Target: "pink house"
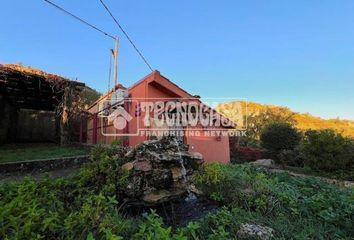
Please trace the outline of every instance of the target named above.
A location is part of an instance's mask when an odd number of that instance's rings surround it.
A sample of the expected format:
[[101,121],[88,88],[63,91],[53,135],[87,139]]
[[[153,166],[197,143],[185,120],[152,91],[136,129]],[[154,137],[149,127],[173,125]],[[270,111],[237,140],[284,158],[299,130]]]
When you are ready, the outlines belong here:
[[[145,134],[133,134],[138,132],[138,126],[143,126],[143,119],[139,117],[140,105],[140,100],[151,99],[155,100],[160,99],[198,99],[198,97],[192,95],[187,92],[160,74],[160,71],[154,71],[127,89],[121,85],[117,85],[115,92],[111,91],[105,94],[99,99],[88,109],[89,117],[87,123],[87,131],[81,134],[81,140],[89,144],[110,144],[112,141],[120,139],[126,145],[133,146],[151,138],[147,130]],[[211,134],[198,126],[192,127],[184,127],[182,131],[188,132],[194,129],[201,129],[198,134],[185,134],[182,137],[183,141],[190,146],[190,151],[201,153],[206,161],[217,161],[227,163],[230,161],[229,145],[229,138],[227,134]],[[99,104],[111,98],[118,89],[126,92],[129,99],[136,99],[128,104],[124,102],[124,109],[131,117],[128,124],[122,129],[118,130],[116,126],[106,118],[99,117],[107,105]],[[225,132],[228,127],[216,127]],[[211,107],[209,111],[214,111]]]

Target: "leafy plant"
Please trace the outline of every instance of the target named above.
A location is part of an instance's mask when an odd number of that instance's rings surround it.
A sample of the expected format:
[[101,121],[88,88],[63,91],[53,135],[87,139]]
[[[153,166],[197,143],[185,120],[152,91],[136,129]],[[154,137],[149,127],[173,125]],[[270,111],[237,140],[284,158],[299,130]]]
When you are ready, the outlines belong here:
[[310,130],[305,133],[304,139],[301,145],[301,150],[306,160],[305,164],[313,169],[326,170],[333,170],[344,169],[354,164],[354,145],[353,140],[342,136],[342,135],[332,130]]
[[263,147],[270,151],[274,153],[278,153],[283,150],[293,150],[299,143],[301,139],[301,136],[295,128],[289,124],[284,122],[272,122],[264,127],[264,129],[262,130],[260,138],[262,147]]
[[145,217],[127,217],[120,213],[120,208],[123,201],[118,190],[123,187],[128,175],[120,167],[124,162],[121,157],[125,150],[115,146],[106,147],[98,146],[91,152],[91,162],[84,166],[77,175],[64,179],[49,179],[35,180],[27,178],[21,182],[0,184],[0,239],[107,239],[111,240],[128,239],[162,239],[171,240],[234,239],[241,223],[254,223],[268,226],[275,229],[275,239],[351,239],[354,235],[352,224],[354,220],[354,189],[341,189],[312,178],[301,179],[284,174],[277,174],[245,165],[225,165],[218,163],[207,164],[204,170],[194,175],[194,182],[208,197],[217,201],[223,206],[218,210],[197,221],[190,222],[185,226],[174,229],[164,224],[162,219],[153,211]]
[[296,149],[291,150],[287,150],[285,149],[280,151],[278,155],[277,156],[277,160],[282,164],[287,166],[300,167],[304,167],[305,158],[304,157],[300,151],[298,147],[294,148]]
[[[328,239],[339,238],[346,239],[350,236],[354,236],[354,231],[351,226],[354,219],[354,189],[343,190],[313,178],[296,178],[284,173],[280,174],[271,173],[263,169],[259,169],[244,165],[223,165],[215,163],[206,166],[207,170],[195,176],[195,182],[210,198],[222,202],[227,208],[222,209],[222,215],[210,216],[207,225],[217,229],[220,224],[228,232],[234,234],[233,229],[238,227],[240,223],[251,222],[263,223],[274,228],[277,233],[277,238],[288,239],[296,236],[300,239],[317,238]],[[200,232],[212,233],[213,231],[203,228],[204,224],[201,224]]]

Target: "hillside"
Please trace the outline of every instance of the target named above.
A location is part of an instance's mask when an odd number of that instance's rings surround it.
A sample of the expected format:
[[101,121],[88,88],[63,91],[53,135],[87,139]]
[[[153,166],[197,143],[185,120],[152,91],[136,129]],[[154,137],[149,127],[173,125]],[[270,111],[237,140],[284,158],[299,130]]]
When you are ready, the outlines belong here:
[[295,112],[288,108],[278,106],[261,104],[252,102],[234,102],[230,103],[222,104],[216,108],[223,114],[236,122],[241,122],[237,119],[238,113],[241,109],[244,114],[246,111],[248,116],[261,112],[269,110],[273,113],[289,116],[292,116],[296,123],[297,128],[302,130],[313,129],[333,129],[341,133],[346,136],[354,137],[354,121],[349,120],[331,119],[326,120],[319,117],[313,116],[308,113],[299,113]]

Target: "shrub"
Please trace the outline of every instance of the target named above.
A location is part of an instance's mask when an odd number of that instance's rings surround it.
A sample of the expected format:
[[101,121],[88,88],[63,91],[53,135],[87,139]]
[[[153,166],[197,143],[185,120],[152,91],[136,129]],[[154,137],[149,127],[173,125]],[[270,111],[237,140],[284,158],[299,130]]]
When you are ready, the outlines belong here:
[[263,152],[262,150],[258,148],[246,147],[237,147],[239,148],[235,148],[233,153],[232,156],[231,162],[234,163],[240,163],[251,162],[262,158],[263,154]]
[[230,158],[232,163],[242,163],[254,161],[263,158],[264,151],[265,150],[261,148],[257,140],[246,137],[247,138],[243,137],[230,136],[229,140],[230,150]]
[[203,172],[195,175],[194,178],[196,185],[198,186],[214,200],[226,203],[236,204],[240,206],[244,206],[249,209],[258,208],[267,209],[267,204],[262,197],[258,198],[255,197],[269,192],[269,184],[274,180],[267,178],[262,170],[257,170],[244,165],[223,165],[219,163],[213,163],[206,165]]
[[90,162],[81,168],[79,174],[75,176],[73,180],[77,185],[76,187],[82,188],[93,191],[97,192],[102,191],[106,194],[118,194],[117,189],[122,188],[125,186],[129,173],[122,170],[121,167],[124,163],[123,157],[127,150],[125,147],[114,145],[108,146],[98,145],[91,149],[90,158]]
[[260,139],[261,141],[261,145],[268,150],[275,153],[279,153],[282,150],[293,150],[299,143],[301,139],[301,134],[293,127],[289,123],[281,122],[274,122],[265,126],[261,133]]
[[352,140],[344,137],[340,134],[332,130],[326,129],[328,130],[310,130],[305,133],[305,136],[301,145],[301,150],[304,155],[306,160],[305,164],[311,168],[317,170],[333,170],[344,169],[348,167],[354,163],[354,144]]
[[245,165],[223,165],[215,163],[206,166],[205,171],[196,175],[195,182],[210,198],[220,201],[227,207],[204,219],[200,225],[198,232],[206,236],[220,227],[225,230],[233,236],[241,223],[254,222],[267,225],[275,229],[275,239],[351,239],[347,236],[354,236],[354,230],[352,226],[354,215],[354,189],[342,189],[336,186],[325,183],[318,179],[312,178],[302,178],[292,177],[285,173],[275,173]]
[[304,161],[305,161],[303,156],[298,148],[293,149],[295,150],[281,150],[279,154],[277,156],[277,160],[282,164],[287,166],[300,167],[304,167]]
[[37,181],[27,178],[21,182],[0,184],[0,239],[84,239],[90,236],[96,236],[100,239],[106,236],[115,237],[119,239],[118,235],[114,236],[113,232],[122,236],[131,235],[131,231],[135,230],[130,220],[124,219],[118,211],[120,205],[117,200],[117,189],[123,187],[128,174],[121,170],[122,159],[125,149],[115,146],[106,147],[98,146],[91,151],[91,162],[83,166],[78,174],[66,179],[52,179],[46,178]]
[[169,240],[204,239],[233,239],[242,223],[254,223],[272,227],[275,231],[275,239],[351,239],[354,234],[353,224],[354,214],[354,189],[343,189],[322,182],[313,178],[296,178],[283,173],[277,174],[245,165],[225,165],[218,163],[206,165],[204,170],[194,175],[195,182],[207,196],[224,204],[222,208],[197,221],[190,222],[187,226],[181,226],[175,229],[165,225],[160,217],[154,211],[147,215],[132,217],[124,216],[120,211],[124,201],[108,190],[121,187],[127,175],[119,170],[118,165],[123,163],[120,157],[119,148],[113,147],[106,148],[96,147],[92,153],[92,162],[82,168],[77,176],[61,179],[51,179],[47,178],[40,180],[26,179],[21,182],[0,184],[0,239],[118,239],[164,239]]

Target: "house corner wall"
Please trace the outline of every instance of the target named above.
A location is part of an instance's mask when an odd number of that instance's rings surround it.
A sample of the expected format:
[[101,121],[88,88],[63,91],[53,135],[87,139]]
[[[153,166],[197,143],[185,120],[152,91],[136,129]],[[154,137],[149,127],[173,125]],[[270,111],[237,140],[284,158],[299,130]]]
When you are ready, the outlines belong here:
[[202,154],[206,163],[215,162],[219,162],[227,164],[230,163],[229,137],[227,136],[223,136],[219,138],[218,137],[208,136],[194,136],[192,137],[187,137],[187,144],[190,146],[189,151],[194,152],[198,152]]

